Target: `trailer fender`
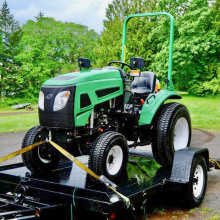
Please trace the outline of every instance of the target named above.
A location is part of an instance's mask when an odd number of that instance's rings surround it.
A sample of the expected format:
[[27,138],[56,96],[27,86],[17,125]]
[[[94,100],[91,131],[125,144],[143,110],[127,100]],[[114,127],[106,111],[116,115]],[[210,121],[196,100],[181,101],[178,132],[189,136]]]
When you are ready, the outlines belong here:
[[142,108],[139,121],[139,125],[148,125],[152,123],[152,121],[158,110],[164,102],[168,99],[180,99],[182,98],[178,93],[174,91],[163,90],[158,93],[147,98]]
[[192,168],[192,163],[194,158],[199,155],[203,155],[205,159],[207,165],[208,171],[209,169],[209,153],[208,149],[204,148],[200,148],[188,147],[183,149],[182,149],[175,152],[174,158],[171,175],[170,180],[169,178],[168,182],[176,183],[180,183],[184,184],[189,182]]

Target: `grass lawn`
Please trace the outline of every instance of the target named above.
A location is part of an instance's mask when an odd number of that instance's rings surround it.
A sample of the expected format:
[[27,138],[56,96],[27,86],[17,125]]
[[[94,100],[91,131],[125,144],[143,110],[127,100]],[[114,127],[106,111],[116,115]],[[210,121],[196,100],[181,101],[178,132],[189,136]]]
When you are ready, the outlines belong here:
[[[15,110],[11,107],[13,106],[7,106],[3,107],[0,107],[0,113],[12,113],[23,112],[27,112],[29,111],[25,109],[21,109]],[[37,104],[32,104],[27,107],[31,107],[35,109],[30,112],[37,112]]]
[[33,113],[33,114],[12,115],[2,116],[0,116],[0,132],[16,132],[20,131],[27,130],[36,125],[39,125],[38,115],[37,113]]
[[[16,132],[30,129],[32,126],[40,124],[39,123],[38,116],[37,112],[38,112],[37,106],[37,102],[35,100],[18,98],[14,98],[10,98],[4,99],[0,101],[0,132]],[[34,110],[21,109],[15,110],[11,107],[14,105],[20,104],[23,103],[33,103],[27,107],[35,108],[34,109]],[[8,115],[1,115],[2,113],[5,114],[22,113],[26,113],[28,114]],[[29,111],[30,112],[32,113],[30,115]]]
[[25,109],[21,109],[15,110],[11,107],[18,104],[27,103],[31,103],[31,105],[27,106],[35,109],[31,112],[37,112],[37,101],[33,99],[29,99],[15,98],[11,97],[9,98],[1,99],[0,102],[0,113],[10,113],[23,112],[27,112],[27,110]]
[[[220,96],[214,97],[198,97],[186,94],[182,94],[183,99],[177,101],[187,106],[188,110],[189,109],[192,121],[192,128],[199,128],[208,130],[213,131],[220,131]],[[32,127],[39,124],[37,112],[32,114],[10,115],[4,116],[0,116],[0,132],[15,132],[25,130],[27,130]],[[26,112],[26,109],[20,110],[14,110],[9,106],[0,107],[0,113],[19,112]],[[36,107],[36,104],[31,106]],[[168,100],[171,101],[176,101],[174,100]],[[38,110],[33,110],[36,112]]]
[[189,110],[191,117],[192,123],[192,127],[195,128],[199,128],[208,130],[213,131],[220,131],[220,96],[212,97],[197,97],[192,95],[184,94],[180,94],[182,95],[182,99],[176,101],[185,105]]

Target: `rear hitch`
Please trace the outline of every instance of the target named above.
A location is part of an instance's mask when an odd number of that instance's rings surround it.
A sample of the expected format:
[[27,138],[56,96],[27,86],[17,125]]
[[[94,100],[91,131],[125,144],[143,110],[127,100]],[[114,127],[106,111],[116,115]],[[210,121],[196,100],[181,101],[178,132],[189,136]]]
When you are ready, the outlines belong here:
[[16,191],[16,193],[14,193],[14,203],[17,204],[23,204],[25,200],[26,192],[28,189],[28,187],[24,186],[20,186]]

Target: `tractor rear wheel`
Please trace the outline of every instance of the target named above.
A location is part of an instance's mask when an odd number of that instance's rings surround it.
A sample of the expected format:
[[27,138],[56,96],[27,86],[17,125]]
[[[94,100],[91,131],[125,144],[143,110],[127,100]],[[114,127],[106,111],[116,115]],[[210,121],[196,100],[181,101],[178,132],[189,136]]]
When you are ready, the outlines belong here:
[[187,109],[184,105],[177,103],[169,103],[164,105],[158,120],[156,122],[156,135],[152,144],[152,148],[153,154],[157,162],[163,166],[168,167],[172,167],[173,161],[175,151],[186,148],[190,145],[191,137],[191,122],[189,113]]
[[89,162],[89,168],[94,171],[97,175],[103,175],[110,179],[111,180],[116,182],[122,178],[126,173],[126,169],[128,158],[128,147],[127,142],[124,136],[117,132],[110,131],[102,134],[96,139],[91,150]]
[[[56,168],[59,162],[60,157],[58,151],[55,150],[49,143],[45,143],[45,144],[40,145],[32,150],[22,154],[22,159],[24,164],[32,173],[39,174],[45,174],[52,171],[52,170]],[[41,128],[40,126],[36,126],[32,128],[26,133],[26,134],[23,140],[22,147],[23,148],[38,142],[43,141],[40,136],[39,132]]]

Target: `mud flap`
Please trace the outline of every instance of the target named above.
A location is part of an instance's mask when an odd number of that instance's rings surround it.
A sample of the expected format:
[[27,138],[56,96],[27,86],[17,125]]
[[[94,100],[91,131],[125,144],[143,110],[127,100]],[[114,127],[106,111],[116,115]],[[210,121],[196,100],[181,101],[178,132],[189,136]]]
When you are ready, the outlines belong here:
[[185,184],[189,182],[192,166],[193,159],[197,156],[199,155],[203,155],[207,164],[208,171],[209,169],[209,153],[208,149],[204,148],[187,147],[187,148],[182,149],[175,152],[173,164],[172,168],[171,175],[170,179],[167,180],[167,182],[174,183],[180,183]]

